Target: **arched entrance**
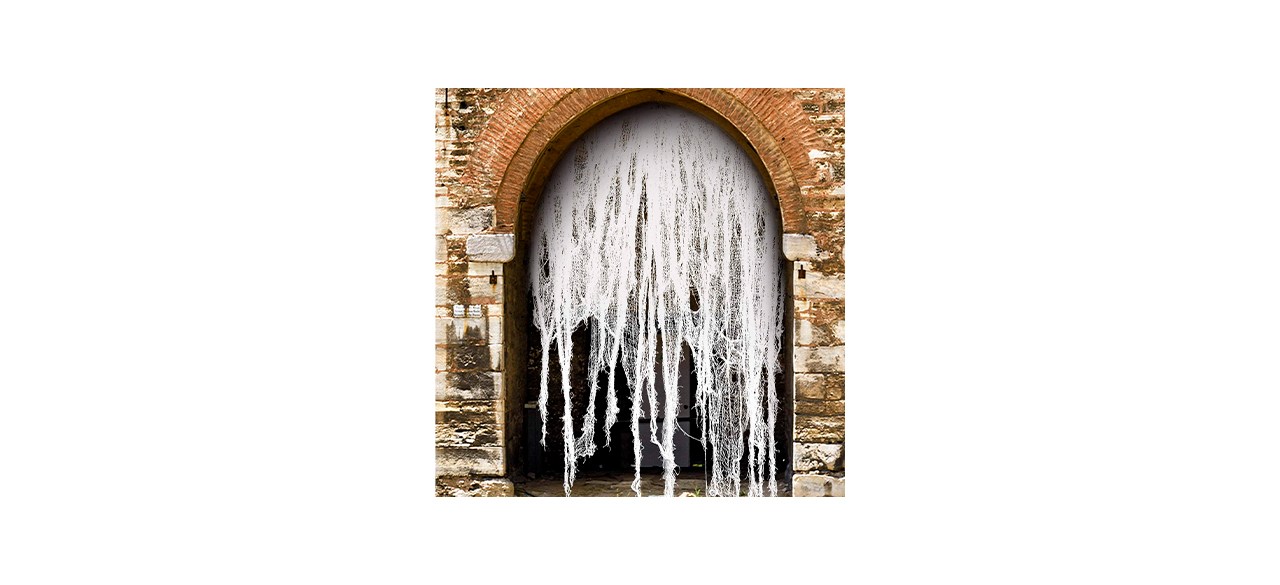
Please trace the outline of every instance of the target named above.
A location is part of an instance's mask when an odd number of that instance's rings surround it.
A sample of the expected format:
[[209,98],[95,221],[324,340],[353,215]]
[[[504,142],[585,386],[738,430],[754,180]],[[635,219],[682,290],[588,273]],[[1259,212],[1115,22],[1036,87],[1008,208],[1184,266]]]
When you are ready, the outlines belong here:
[[779,200],[783,231],[790,234],[807,234],[807,215],[803,187],[820,181],[809,162],[810,153],[825,146],[810,127],[802,111],[784,109],[771,102],[776,91],[767,89],[745,90],[740,95],[723,89],[696,88],[632,89],[581,88],[549,91],[496,114],[494,123],[504,129],[501,134],[483,142],[476,154],[488,182],[480,184],[495,190],[495,232],[510,233],[516,230],[520,217],[535,209],[547,176],[568,146],[601,120],[633,106],[650,103],[672,104],[698,114],[720,127],[748,153],[767,187]]
[[[567,493],[582,462],[592,469],[620,462],[616,453],[596,457],[597,449],[626,450],[634,467],[633,490],[641,495],[642,468],[662,466],[664,494],[673,495],[677,473],[704,472],[707,495],[776,495],[779,475],[787,475],[789,413],[782,345],[788,317],[779,210],[750,158],[728,135],[700,115],[661,103],[633,107],[601,121],[571,146],[547,178],[543,199],[532,222],[524,275],[530,283],[531,365],[524,384],[526,405],[537,379],[537,417],[526,416],[526,425],[539,427],[539,445],[558,451]],[[526,470],[544,455],[526,438]],[[630,421],[630,434],[613,432],[616,420]]]
[[778,202],[784,256],[789,262],[785,286],[787,323],[784,344],[786,405],[794,410],[794,423],[785,442],[792,455],[794,495],[838,495],[843,490],[843,147],[831,137],[842,139],[842,90],[756,89],[471,89],[437,90],[437,140],[436,461],[438,494],[511,495],[511,479],[525,469],[524,448],[530,429],[523,423],[531,394],[527,363],[530,356],[526,265],[531,221],[551,172],[570,144],[603,118],[636,105],[655,102],[676,105],[699,114],[725,131],[745,152]]

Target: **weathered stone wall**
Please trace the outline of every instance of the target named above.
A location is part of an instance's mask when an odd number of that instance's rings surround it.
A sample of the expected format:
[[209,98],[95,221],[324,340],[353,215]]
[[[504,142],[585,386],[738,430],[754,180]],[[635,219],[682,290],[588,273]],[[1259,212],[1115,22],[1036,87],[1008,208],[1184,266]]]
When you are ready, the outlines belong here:
[[[494,215],[493,196],[462,182],[476,137],[482,132],[499,99],[508,90],[450,89],[436,91],[436,197],[437,219],[436,256],[436,437],[437,495],[513,495],[512,483],[502,477],[509,473],[506,458],[507,423],[503,404],[502,353],[502,263],[475,262],[467,252],[468,236],[492,230]],[[490,284],[491,274],[497,274],[498,284]]]
[[[795,426],[793,496],[842,496],[844,491],[844,334],[844,247],[845,241],[844,200],[844,94],[842,90],[798,89],[791,94],[807,114],[812,127],[827,143],[827,147],[811,150],[808,155],[816,177],[811,184],[802,186],[805,202],[807,233],[814,238],[815,250],[809,262],[799,261],[792,280],[795,310],[794,348]],[[799,268],[805,269],[805,279],[798,278]]]
[[794,495],[844,495],[844,91],[837,89],[697,89],[654,91],[542,89],[439,89],[436,93],[437,257],[436,346],[437,495],[512,495],[511,481],[523,438],[523,364],[505,365],[525,350],[527,326],[503,318],[522,309],[519,224],[521,208],[530,206],[525,188],[554,160],[557,148],[609,109],[599,106],[609,101],[616,108],[656,97],[676,96],[733,129],[758,160],[779,195],[786,238],[785,253],[793,261],[794,338]]

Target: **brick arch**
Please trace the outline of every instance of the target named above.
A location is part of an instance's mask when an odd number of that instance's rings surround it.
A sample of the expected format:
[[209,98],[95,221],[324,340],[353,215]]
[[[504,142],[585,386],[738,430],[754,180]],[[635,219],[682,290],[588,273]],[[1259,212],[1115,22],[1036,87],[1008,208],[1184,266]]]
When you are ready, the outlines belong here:
[[463,180],[495,195],[495,233],[514,233],[524,211],[531,209],[541,195],[541,186],[567,147],[599,121],[626,108],[649,102],[669,103],[695,111],[720,126],[750,154],[769,189],[777,195],[784,233],[807,233],[806,208],[801,186],[819,182],[808,157],[811,150],[825,148],[825,142],[817,135],[804,111],[783,91],[769,89],[594,89],[512,90],[496,108],[493,117],[476,141],[474,164]]

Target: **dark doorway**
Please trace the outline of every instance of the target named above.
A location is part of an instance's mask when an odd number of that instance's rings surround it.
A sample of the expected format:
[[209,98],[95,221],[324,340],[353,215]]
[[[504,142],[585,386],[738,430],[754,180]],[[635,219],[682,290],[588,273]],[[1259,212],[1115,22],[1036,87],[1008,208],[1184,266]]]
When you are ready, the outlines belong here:
[[[548,400],[546,447],[541,444],[542,420],[537,408],[537,382],[541,375],[541,344],[531,339],[526,379],[530,381],[528,400],[525,407],[525,474],[534,477],[562,477],[564,466],[563,418],[564,404],[560,398],[561,376],[554,344],[551,351],[548,388],[553,398]],[[612,429],[604,429],[608,405],[604,397],[609,373],[601,371],[595,404],[596,452],[578,464],[578,475],[634,472],[634,439],[630,424],[633,409],[632,390],[618,363],[614,386],[620,411]],[[680,408],[677,417],[676,444],[676,461],[682,476],[701,475],[707,457],[701,441],[702,429],[692,406],[697,387],[696,375],[690,366],[690,349],[686,346],[683,352],[679,381]],[[570,359],[570,374],[572,419],[580,426],[591,399],[586,377],[587,361],[586,349],[590,344],[590,333],[584,326],[573,333],[574,354]],[[656,448],[649,440],[651,427],[661,416],[661,402],[655,408],[641,395],[640,437],[643,456],[641,469],[661,469],[662,464]],[[581,435],[583,428],[574,428],[575,435]]]
[[[541,443],[542,421],[537,405],[542,358],[538,331],[528,322],[529,339],[527,357],[523,371],[526,391],[523,414],[524,441],[521,455],[522,467],[516,471],[516,482],[549,480],[549,491],[556,492],[564,474],[563,403],[560,392],[561,384],[555,344],[551,345],[548,376],[549,397],[545,448]],[[605,387],[608,382],[608,371],[601,373],[595,402],[596,452],[578,464],[578,480],[615,479],[619,486],[617,495],[631,495],[630,489],[622,490],[634,474],[633,439],[630,424],[633,405],[631,388],[618,365],[615,386],[620,411],[611,430],[605,431],[606,410]],[[690,349],[686,346],[683,350],[680,381],[680,403],[676,447],[678,473],[681,480],[705,481],[705,468],[709,454],[702,444],[703,429],[692,399],[698,389],[697,373],[690,368]],[[789,492],[791,469],[791,449],[794,399],[786,372],[790,371],[789,359],[783,359],[784,369],[778,375],[777,386],[781,391],[778,421],[773,433],[777,454],[777,478],[782,492]],[[573,333],[574,352],[570,359],[570,381],[575,437],[582,434],[581,426],[589,401],[586,348],[590,347],[590,330],[584,326]],[[640,435],[644,455],[641,464],[642,472],[655,486],[659,486],[662,466],[656,447],[649,439],[649,405],[642,395]],[[784,348],[792,344],[789,338]]]

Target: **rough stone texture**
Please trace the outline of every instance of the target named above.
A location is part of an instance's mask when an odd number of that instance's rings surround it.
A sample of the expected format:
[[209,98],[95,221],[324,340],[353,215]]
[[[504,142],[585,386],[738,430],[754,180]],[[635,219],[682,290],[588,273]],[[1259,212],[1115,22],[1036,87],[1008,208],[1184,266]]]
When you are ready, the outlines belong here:
[[492,227],[494,216],[494,207],[482,207],[480,208],[438,208],[437,221],[437,228],[440,232],[456,235],[480,233]]
[[[517,218],[532,207],[541,180],[558,159],[559,150],[607,114],[647,101],[664,101],[691,108],[720,124],[757,158],[779,200],[784,232],[783,254],[797,261],[793,271],[795,417],[793,431],[795,476],[794,495],[843,495],[844,389],[844,113],[844,90],[828,88],[522,89],[486,88],[443,88],[436,91],[436,199],[438,231],[434,245],[436,270],[436,423],[438,495],[514,495],[507,477],[519,466],[511,461],[522,442],[520,423],[528,396],[522,360],[528,325],[505,321],[525,309],[516,291],[524,289]],[[796,278],[802,264],[807,278]]]
[[826,347],[843,345],[844,341],[844,320],[840,320],[828,322],[814,321],[808,318],[797,318],[795,322],[795,346],[821,346]]
[[838,444],[844,442],[844,415],[821,416],[817,415],[808,415],[797,413],[795,419],[795,439],[797,443],[821,443]]
[[845,284],[843,274],[826,274],[816,271],[806,271],[806,279],[799,279],[795,281],[796,295],[806,300],[819,298],[824,299],[842,299],[844,295]]
[[465,275],[466,265],[461,265],[458,269],[464,272],[458,275],[450,274],[442,276],[438,275],[436,281],[438,305],[451,306],[455,304],[501,304],[503,300],[503,289],[500,278],[497,283],[490,282],[490,276],[469,276]]
[[436,446],[441,447],[493,447],[500,446],[502,427],[502,419],[498,416],[499,410],[495,410],[492,403],[487,401],[438,401],[436,405]]
[[502,381],[500,373],[487,371],[487,364],[484,368],[477,368],[469,370],[437,372],[436,381],[436,400],[479,400],[492,401],[501,399]]
[[459,477],[471,475],[484,476],[501,476],[506,473],[504,452],[501,447],[438,447],[436,449],[436,466],[437,476],[452,476]]
[[785,257],[790,260],[809,260],[816,256],[817,251],[816,242],[813,236],[806,234],[794,234],[788,233],[783,235],[782,242],[783,252]]
[[442,477],[438,477],[436,484],[436,496],[466,497],[493,497],[497,496],[510,497],[515,495],[514,485],[510,479],[502,478]]
[[793,477],[792,491],[794,497],[844,497],[844,478],[817,474],[798,474]]
[[844,374],[795,374],[796,399],[801,400],[843,400],[845,379]]
[[809,347],[797,346],[794,350],[794,364],[796,373],[821,372],[844,373],[844,346],[813,346]]
[[845,405],[843,400],[809,400],[797,399],[795,411],[796,415],[805,416],[819,416],[836,417],[843,416]]
[[812,471],[816,470],[837,471],[843,470],[844,445],[798,443],[796,446],[795,471]]
[[515,243],[513,234],[478,234],[467,237],[466,250],[468,255],[473,262],[506,262],[514,259],[515,249]]

